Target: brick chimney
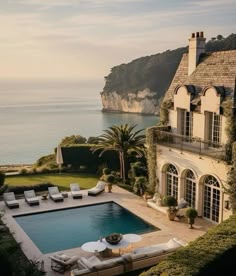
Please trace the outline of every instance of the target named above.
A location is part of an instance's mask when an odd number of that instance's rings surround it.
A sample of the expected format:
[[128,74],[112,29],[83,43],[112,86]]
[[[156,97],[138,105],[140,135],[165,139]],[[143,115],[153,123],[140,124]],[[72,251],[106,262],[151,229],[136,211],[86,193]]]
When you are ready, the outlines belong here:
[[204,38],[204,33],[202,32],[195,32],[197,33],[192,33],[191,39],[190,37],[189,40],[189,49],[188,68],[188,75],[191,75],[192,73],[196,68],[198,64],[200,54],[205,53],[205,44],[206,38]]

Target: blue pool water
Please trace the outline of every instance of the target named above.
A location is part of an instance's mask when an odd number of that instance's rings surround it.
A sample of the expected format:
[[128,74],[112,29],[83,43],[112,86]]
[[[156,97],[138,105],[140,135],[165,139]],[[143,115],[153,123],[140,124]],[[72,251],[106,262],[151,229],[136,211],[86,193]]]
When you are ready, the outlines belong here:
[[123,234],[132,233],[140,234],[158,230],[156,227],[146,222],[126,209],[113,202],[108,202],[100,204],[84,206],[73,208],[40,213],[29,215],[23,215],[14,217],[17,222],[40,250],[44,254],[72,248],[79,247],[85,242],[98,240],[100,236],[104,237],[114,232]]

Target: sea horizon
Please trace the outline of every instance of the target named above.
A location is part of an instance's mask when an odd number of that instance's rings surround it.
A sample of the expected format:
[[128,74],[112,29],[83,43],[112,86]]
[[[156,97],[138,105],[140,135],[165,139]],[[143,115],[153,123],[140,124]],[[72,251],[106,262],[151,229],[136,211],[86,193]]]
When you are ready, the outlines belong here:
[[131,124],[137,124],[136,130],[141,129],[157,124],[159,118],[153,115],[111,112],[103,112],[100,94],[103,88],[104,83],[100,81],[52,80],[0,80],[0,122],[1,126],[0,147],[0,165],[25,164],[34,164],[41,157],[52,153],[63,138],[73,135],[81,135],[87,138],[101,135],[109,126],[122,124],[126,123]]

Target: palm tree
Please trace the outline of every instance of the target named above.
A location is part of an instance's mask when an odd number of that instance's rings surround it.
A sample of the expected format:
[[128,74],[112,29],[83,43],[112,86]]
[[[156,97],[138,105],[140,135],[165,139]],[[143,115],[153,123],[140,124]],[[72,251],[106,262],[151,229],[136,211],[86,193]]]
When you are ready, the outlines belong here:
[[143,129],[139,130],[135,132],[133,130],[138,125],[132,125],[124,124],[126,125],[114,126],[114,125],[110,127],[106,130],[104,130],[105,133],[98,137],[99,141],[98,145],[92,148],[92,152],[102,149],[100,156],[106,151],[112,150],[117,151],[119,155],[120,165],[120,174],[124,182],[127,174],[126,166],[128,165],[126,163],[128,155],[131,150],[137,153],[139,157],[142,157],[144,153],[143,148],[144,150],[145,135],[139,133],[143,131]]

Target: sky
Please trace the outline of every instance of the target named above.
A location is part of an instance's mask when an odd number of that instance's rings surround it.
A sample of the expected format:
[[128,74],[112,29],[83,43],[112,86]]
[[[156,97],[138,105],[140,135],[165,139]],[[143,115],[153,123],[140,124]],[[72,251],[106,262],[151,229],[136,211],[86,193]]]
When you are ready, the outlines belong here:
[[203,31],[207,40],[221,33],[224,37],[236,32],[236,0],[148,0],[0,0],[0,79],[57,79],[100,80],[109,74],[112,67],[123,63],[127,63],[137,58],[162,52],[166,50],[186,46],[192,32]]

